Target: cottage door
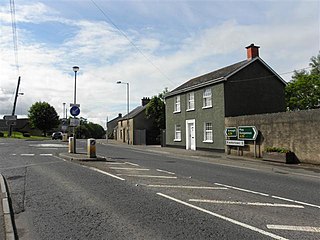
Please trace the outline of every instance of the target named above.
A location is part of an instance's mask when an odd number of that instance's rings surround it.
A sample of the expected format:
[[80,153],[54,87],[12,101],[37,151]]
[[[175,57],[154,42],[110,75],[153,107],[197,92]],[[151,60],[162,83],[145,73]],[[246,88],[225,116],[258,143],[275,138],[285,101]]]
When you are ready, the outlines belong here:
[[192,120],[186,120],[186,149],[196,150],[195,130],[195,121],[194,119]]

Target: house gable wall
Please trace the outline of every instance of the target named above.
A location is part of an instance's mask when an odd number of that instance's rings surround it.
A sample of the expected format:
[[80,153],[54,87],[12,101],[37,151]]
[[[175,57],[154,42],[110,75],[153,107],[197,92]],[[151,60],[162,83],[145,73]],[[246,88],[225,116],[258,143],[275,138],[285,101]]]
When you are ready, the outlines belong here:
[[259,61],[254,61],[254,62],[230,77],[225,83],[225,113],[226,117],[235,116],[256,114],[277,112],[281,112],[285,111],[285,105],[284,90],[285,86],[283,82],[279,80],[276,76]]

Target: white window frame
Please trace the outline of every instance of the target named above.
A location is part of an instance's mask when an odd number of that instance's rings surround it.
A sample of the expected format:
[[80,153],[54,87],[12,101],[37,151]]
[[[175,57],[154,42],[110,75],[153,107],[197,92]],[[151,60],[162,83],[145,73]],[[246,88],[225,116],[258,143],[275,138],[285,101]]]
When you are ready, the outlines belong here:
[[174,113],[178,113],[181,112],[181,102],[180,95],[176,96],[174,98]]
[[194,96],[194,92],[189,92],[187,95],[187,107],[186,111],[190,111],[195,110],[195,105]]
[[[209,88],[205,88],[203,91],[203,109],[207,108],[211,108],[212,106],[212,90],[209,86]],[[210,91],[210,94],[206,94],[206,91]],[[210,103],[210,104],[208,103],[209,101]]]
[[[202,142],[209,143],[213,143],[213,126],[212,122],[204,122],[204,141]],[[206,128],[208,127],[208,123],[209,124],[211,125],[211,129]],[[211,139],[207,136],[210,136],[211,135]],[[210,134],[210,135],[206,135],[209,134]]]
[[181,136],[182,132],[181,131],[181,125],[179,124],[175,124],[175,136],[174,141],[181,141]]

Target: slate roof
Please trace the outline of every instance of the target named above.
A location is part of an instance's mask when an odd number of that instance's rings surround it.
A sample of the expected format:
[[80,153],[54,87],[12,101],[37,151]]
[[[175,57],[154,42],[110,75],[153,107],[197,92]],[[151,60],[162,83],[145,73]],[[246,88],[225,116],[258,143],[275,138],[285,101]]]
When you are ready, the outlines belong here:
[[184,89],[203,84],[208,82],[213,83],[216,81],[224,80],[224,78],[241,68],[248,64],[251,61],[245,60],[244,60],[217,70],[200,76],[192,79],[188,81],[171,91],[167,96],[174,95],[175,92],[179,92]]
[[135,117],[146,109],[147,105],[143,106],[139,106],[134,109],[133,110],[129,112],[129,114],[126,115],[119,119],[120,120],[125,120],[127,119],[127,115],[128,115],[128,118],[131,119]]

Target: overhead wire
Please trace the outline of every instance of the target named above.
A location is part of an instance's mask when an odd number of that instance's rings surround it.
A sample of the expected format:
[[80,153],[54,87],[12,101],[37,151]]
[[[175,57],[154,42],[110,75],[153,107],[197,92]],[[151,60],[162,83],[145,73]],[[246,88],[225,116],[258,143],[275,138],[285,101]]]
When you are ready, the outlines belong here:
[[10,0],[10,10],[11,14],[12,28],[13,40],[14,52],[15,60],[15,64],[17,71],[18,75],[20,75],[19,59],[18,56],[18,44],[17,35],[16,26],[15,9],[15,5],[14,0]]
[[152,61],[149,57],[145,55],[143,51],[132,41],[130,39],[126,34],[126,33],[122,31],[106,13],[94,0],[91,0],[91,1],[95,6],[103,15],[108,21],[110,23],[119,31],[134,48],[150,63],[156,70],[172,84],[175,85],[175,84],[160,68],[152,62]]

